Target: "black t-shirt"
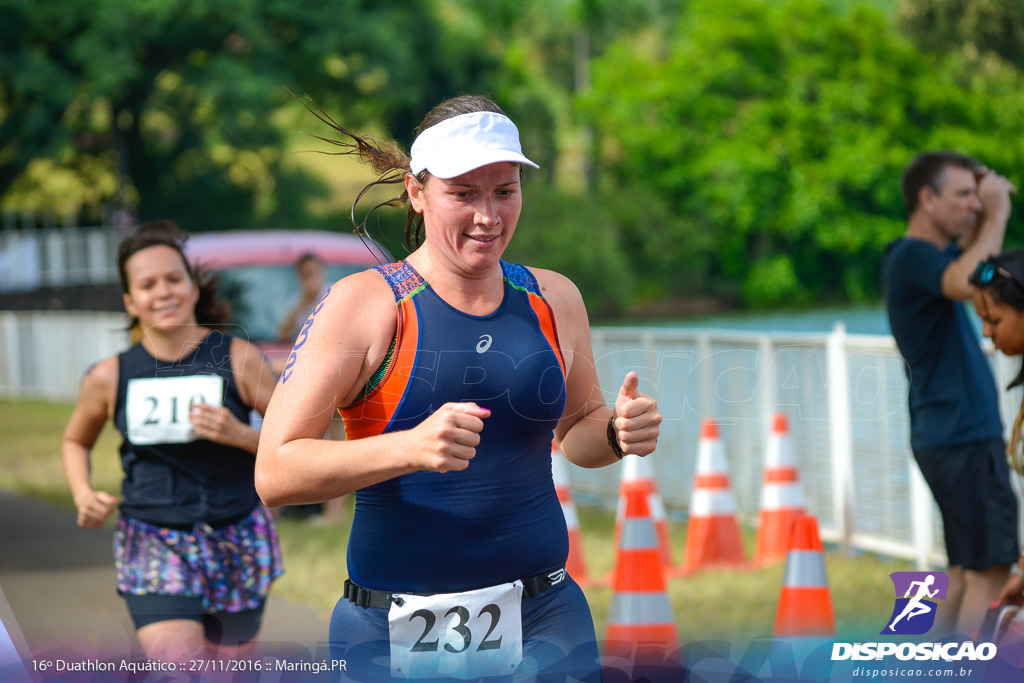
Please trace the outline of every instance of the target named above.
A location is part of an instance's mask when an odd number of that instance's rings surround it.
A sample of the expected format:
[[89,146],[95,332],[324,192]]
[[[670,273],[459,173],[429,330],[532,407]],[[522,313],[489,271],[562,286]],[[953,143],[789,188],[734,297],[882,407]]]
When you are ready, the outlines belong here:
[[114,414],[116,426],[124,438],[121,448],[121,458],[125,476],[122,485],[121,514],[159,525],[186,525],[198,522],[226,522],[243,516],[260,503],[254,485],[255,456],[245,450],[215,443],[193,433],[188,418],[189,404],[199,402],[221,404],[243,423],[248,423],[250,408],[243,403],[234,380],[230,360],[231,337],[214,330],[192,353],[176,362],[164,362],[153,357],[138,343],[119,356],[119,382]]
[[891,330],[904,360],[910,387],[909,398],[911,445],[914,449],[947,446],[1001,436],[1002,428],[995,385],[991,369],[980,347],[978,336],[968,317],[964,303],[944,297],[941,287],[942,273],[962,252],[954,245],[942,250],[927,242],[910,238],[902,238],[888,244],[882,262],[882,284]]

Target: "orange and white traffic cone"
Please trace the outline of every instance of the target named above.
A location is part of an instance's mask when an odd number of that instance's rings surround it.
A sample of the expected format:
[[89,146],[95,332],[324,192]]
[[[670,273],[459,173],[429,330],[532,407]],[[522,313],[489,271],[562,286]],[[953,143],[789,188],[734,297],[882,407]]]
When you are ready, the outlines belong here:
[[794,451],[785,414],[775,414],[765,461],[754,561],[758,564],[780,561],[786,557],[789,547],[789,536],[794,518],[805,511],[805,503]]
[[581,532],[578,514],[572,495],[567,462],[558,447],[553,442],[551,451],[552,461],[552,471],[555,488],[567,526],[569,543],[569,551],[566,567],[569,574],[581,587],[589,586],[589,578],[583,549]]
[[834,635],[836,631],[834,613],[827,578],[823,547],[820,539],[816,520],[812,515],[800,514],[794,520],[790,543],[790,549],[787,556],[783,586],[781,591],[773,633],[778,636],[821,636]]
[[625,508],[628,491],[635,490],[642,492],[647,498],[648,506],[658,536],[660,557],[665,570],[671,569],[673,563],[670,539],[664,504],[657,487],[652,460],[635,455],[627,454],[621,459],[623,467],[616,516],[615,543],[618,547],[625,515]]
[[688,525],[686,550],[680,572],[686,574],[713,567],[727,565],[737,566],[745,563],[746,558],[741,529],[734,496],[732,491],[724,447],[715,421],[709,419],[704,422],[699,443],[697,465]]
[[621,536],[617,545],[617,557],[612,598],[606,633],[605,654],[633,659],[665,659],[679,647],[679,637],[668,596],[660,546],[651,513],[648,495],[637,487],[631,487],[626,492]]

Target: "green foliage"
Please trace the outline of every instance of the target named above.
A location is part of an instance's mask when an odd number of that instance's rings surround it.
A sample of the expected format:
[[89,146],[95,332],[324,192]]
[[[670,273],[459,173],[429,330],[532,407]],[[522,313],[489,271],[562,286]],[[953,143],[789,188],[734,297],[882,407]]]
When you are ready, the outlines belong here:
[[633,279],[625,260],[616,224],[593,203],[581,201],[526,179],[524,190],[524,209],[516,233],[505,255],[507,260],[556,271],[569,276],[580,290],[591,316],[606,315],[623,307],[634,298]]
[[743,292],[745,300],[755,306],[802,298],[802,291],[795,272],[793,262],[787,257],[783,255],[775,255],[756,261],[746,279]]
[[996,169],[1019,168],[1024,146],[1014,130],[1024,105],[1020,73],[997,65],[964,79],[953,56],[934,67],[870,5],[853,5],[841,11],[820,0],[789,0],[775,4],[753,0],[694,0],[665,47],[650,49],[624,38],[594,63],[594,85],[580,105],[600,134],[603,159],[602,194],[631,199],[660,196],[666,218],[656,238],[643,217],[649,205],[641,199],[620,227],[631,239],[630,268],[658,291],[667,291],[679,278],[671,263],[649,268],[643,260],[647,241],[677,242],[681,266],[701,262],[706,282],[739,281],[749,304],[797,303],[825,299],[857,300],[879,294],[877,263],[885,244],[903,231],[905,219],[898,191],[900,173],[916,152],[932,147],[956,147],[976,154]]
[[897,10],[898,25],[924,50],[940,53],[961,49],[969,56],[997,55],[1019,69],[1024,68],[1024,4],[1017,0],[900,0]]
[[464,87],[472,87],[490,59],[485,50],[451,49],[462,38],[458,32],[438,30],[432,3],[407,2],[377,6],[352,0],[328,3],[299,0],[212,0],[190,3],[65,0],[59,4],[6,0],[0,6],[0,35],[6,48],[0,56],[0,191],[14,193],[20,201],[46,193],[47,174],[26,172],[46,158],[71,172],[100,159],[115,188],[99,198],[83,194],[81,202],[110,202],[137,207],[139,218],[173,217],[189,230],[213,227],[249,227],[303,219],[284,212],[295,207],[277,195],[281,188],[318,188],[299,172],[282,167],[284,140],[274,112],[286,107],[299,108],[282,86],[310,94],[348,126],[380,122],[407,137],[430,105]]
[[[320,3],[313,0],[206,0],[190,3],[65,0],[61,2],[0,1],[0,198],[8,208],[47,207],[59,214],[121,206],[137,209],[139,218],[174,217],[188,230],[233,227],[346,227],[352,182],[335,182],[334,169],[289,159],[299,131],[336,137],[285,92],[308,93],[344,127],[394,137],[407,148],[424,113],[445,97],[468,92],[492,93],[518,124],[527,153],[539,163],[510,258],[562,271],[578,283],[588,303],[602,315],[662,299],[717,295],[762,305],[871,300],[879,296],[878,263],[884,245],[905,229],[898,177],[913,155],[928,148],[958,148],[1013,177],[1024,161],[1022,63],[1024,8],[1017,0],[571,0],[473,3],[461,0]],[[399,246],[402,220],[385,211],[389,246]]]

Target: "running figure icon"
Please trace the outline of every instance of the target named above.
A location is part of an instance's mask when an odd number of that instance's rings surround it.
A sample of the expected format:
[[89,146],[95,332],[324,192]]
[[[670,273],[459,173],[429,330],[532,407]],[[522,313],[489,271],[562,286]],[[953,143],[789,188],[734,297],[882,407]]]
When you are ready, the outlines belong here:
[[[930,613],[934,608],[933,604],[922,602],[924,597],[933,598],[939,591],[938,587],[933,591],[928,590],[935,580],[934,575],[929,574],[923,581],[917,581],[911,582],[903,598],[910,598],[905,606],[903,610],[892,622],[889,626],[889,630],[895,632],[895,626],[905,615],[908,621],[915,616]],[[910,599],[911,593],[917,586],[917,593]]]

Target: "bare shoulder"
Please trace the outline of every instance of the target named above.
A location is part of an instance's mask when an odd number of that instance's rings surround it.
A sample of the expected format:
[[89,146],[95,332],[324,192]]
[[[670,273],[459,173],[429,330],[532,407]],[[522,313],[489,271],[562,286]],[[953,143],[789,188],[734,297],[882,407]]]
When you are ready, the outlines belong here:
[[558,272],[537,268],[531,268],[542,294],[552,309],[556,323],[558,340],[566,366],[567,376],[580,377],[580,371],[572,372],[573,368],[592,368],[592,360],[579,364],[574,359],[581,355],[588,358],[592,356],[589,319],[582,295],[576,285],[568,278]]
[[247,359],[251,354],[260,360],[263,354],[259,347],[250,341],[234,336],[231,339],[230,354],[233,356],[241,356]]
[[84,375],[81,385],[79,407],[87,404],[98,407],[103,405],[108,413],[111,410],[116,399],[119,377],[119,365],[117,355],[98,362],[89,368]]
[[329,326],[342,326],[366,331],[370,337],[375,337],[383,333],[389,338],[395,327],[395,300],[391,288],[380,274],[372,270],[366,270],[348,276],[334,283],[314,309],[313,314],[318,315],[322,308]]
[[373,358],[385,355],[397,325],[394,298],[389,285],[377,272],[364,271],[344,278],[334,283],[316,304],[299,334],[281,377],[287,382],[291,367],[306,357],[337,363],[346,358]]
[[565,315],[585,313],[583,298],[578,288],[569,278],[555,271],[530,267],[530,271],[536,278],[542,294],[556,312]]
[[113,356],[100,361],[96,363],[87,370],[83,379],[83,389],[87,386],[92,389],[101,391],[105,390],[116,391],[119,378],[119,365],[117,356]]
[[380,274],[372,271],[364,271],[344,278],[331,285],[314,307],[298,335],[281,373],[280,383],[274,394],[288,397],[289,404],[293,410],[303,402],[333,402],[333,407],[347,404],[385,356],[397,326],[395,301],[390,287]]
[[236,374],[250,372],[254,370],[261,371],[267,363],[264,353],[257,345],[244,339],[237,337],[232,337],[229,351],[232,362],[232,367]]

